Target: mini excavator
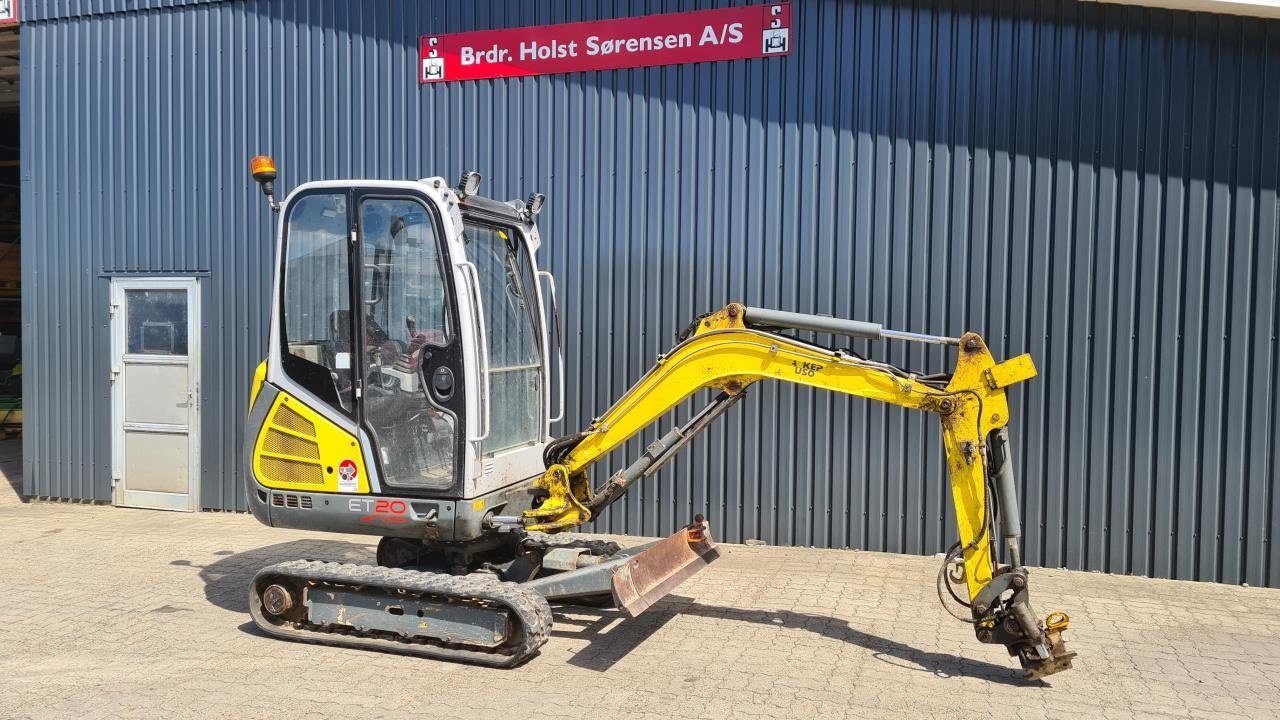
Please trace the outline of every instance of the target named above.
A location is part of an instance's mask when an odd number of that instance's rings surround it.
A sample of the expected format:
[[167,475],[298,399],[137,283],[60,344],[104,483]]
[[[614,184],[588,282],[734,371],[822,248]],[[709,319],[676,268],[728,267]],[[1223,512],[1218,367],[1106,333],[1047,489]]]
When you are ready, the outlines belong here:
[[[279,216],[268,357],[254,372],[243,457],[249,505],[256,519],[270,526],[379,536],[376,566],[302,560],[284,561],[259,570],[250,586],[250,613],[262,631],[281,638],[509,668],[536,654],[549,637],[553,603],[617,607],[634,617],[719,556],[707,522],[701,515],[669,538],[634,547],[572,533],[647,479],[762,380],[790,382],[932,413],[941,425],[959,537],[946,553],[936,580],[939,598],[952,614],[972,625],[979,642],[1004,645],[1033,679],[1068,669],[1074,656],[1062,640],[1069,618],[1057,611],[1041,621],[1029,605],[1027,568],[1021,564],[1019,508],[1010,449],[1007,388],[1037,374],[1028,354],[997,363],[979,334],[943,337],[887,329],[878,324],[731,304],[697,319],[628,391],[581,432],[552,435],[564,412],[565,371],[553,276],[536,264],[543,194],[504,203],[479,195],[481,176],[470,171],[454,186],[437,176],[416,181],[345,180],[303,183],[277,204],[272,158],[256,156],[250,172]],[[858,339],[939,344],[955,349],[952,373],[927,376],[796,338],[795,330]],[[587,474],[592,465],[696,395],[711,399],[687,421],[658,436],[632,463],[595,487]]]

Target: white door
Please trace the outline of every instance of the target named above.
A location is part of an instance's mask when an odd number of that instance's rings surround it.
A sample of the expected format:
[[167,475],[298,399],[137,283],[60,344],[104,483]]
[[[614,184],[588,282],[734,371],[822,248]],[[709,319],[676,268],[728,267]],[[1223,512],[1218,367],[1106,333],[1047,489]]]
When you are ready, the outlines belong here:
[[187,511],[198,509],[199,483],[199,317],[198,286],[196,278],[116,278],[111,283],[113,444],[112,472],[115,504],[122,506]]

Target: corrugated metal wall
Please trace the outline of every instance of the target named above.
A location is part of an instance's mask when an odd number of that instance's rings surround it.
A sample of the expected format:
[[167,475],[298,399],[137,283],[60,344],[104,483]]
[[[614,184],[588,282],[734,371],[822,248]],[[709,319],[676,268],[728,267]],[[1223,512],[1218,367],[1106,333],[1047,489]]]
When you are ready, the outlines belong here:
[[[44,495],[108,498],[106,272],[207,272],[204,325],[204,506],[243,508],[235,464],[247,382],[265,336],[271,218],[245,170],[250,153],[273,152],[282,166],[281,186],[339,176],[401,178],[478,168],[501,198],[546,190],[544,259],[560,279],[569,335],[569,430],[582,425],[640,374],[694,314],[732,301],[881,321],[891,327],[941,333],[981,330],[999,355],[1033,352],[1043,377],[1013,393],[1028,559],[1035,564],[1280,586],[1278,475],[1280,335],[1277,176],[1280,171],[1280,25],[1271,22],[1070,2],[796,2],[796,53],[788,58],[419,87],[414,68],[419,34],[612,17],[732,4],[690,0],[454,3],[298,1],[227,3],[113,13],[119,1],[76,6],[104,14],[80,19],[33,7],[23,28],[24,304],[27,358],[26,492]],[[659,535],[706,509],[724,539],[933,553],[954,537],[938,433],[931,418],[810,391],[763,386],[672,467],[597,524],[600,529]],[[927,372],[946,367],[941,350],[857,343],[857,351]]]

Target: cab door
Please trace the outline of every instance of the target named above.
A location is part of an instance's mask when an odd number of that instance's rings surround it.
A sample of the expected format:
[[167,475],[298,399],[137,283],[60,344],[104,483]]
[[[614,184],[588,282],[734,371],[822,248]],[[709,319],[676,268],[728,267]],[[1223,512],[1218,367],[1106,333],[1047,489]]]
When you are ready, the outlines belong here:
[[465,415],[467,396],[463,372],[463,340],[459,332],[452,275],[436,207],[422,196],[369,187],[355,192],[359,274],[355,316],[358,365],[362,370],[359,380],[359,416],[362,427],[372,436],[384,492],[394,494],[416,491],[455,496],[461,485],[466,430]]
[[472,279],[471,300],[477,305],[481,329],[480,402],[485,415],[484,432],[479,441],[481,472],[467,496],[489,492],[510,482],[542,473],[542,454],[547,426],[546,381],[546,354],[536,268],[522,232],[512,223],[474,213],[464,215],[463,243],[467,270]]
[[279,472],[258,466],[256,477],[269,488],[456,498],[461,486],[467,392],[462,381],[462,352],[451,279],[448,275],[440,210],[417,183],[372,182],[367,184],[317,183],[302,186],[285,202],[277,284],[279,311],[273,324],[273,347],[266,379],[317,417],[282,424],[273,420],[271,429],[317,444],[315,428],[323,426],[344,435],[310,448],[263,445],[254,452]]

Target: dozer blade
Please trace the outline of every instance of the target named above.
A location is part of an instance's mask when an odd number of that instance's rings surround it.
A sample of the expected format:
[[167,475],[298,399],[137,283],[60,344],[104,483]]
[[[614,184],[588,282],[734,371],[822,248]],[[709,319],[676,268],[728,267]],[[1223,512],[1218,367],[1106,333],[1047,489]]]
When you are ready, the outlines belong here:
[[717,547],[704,522],[697,521],[692,525],[655,544],[632,558],[612,571],[612,588],[616,604],[632,617],[637,616],[669,593],[684,581],[704,568],[719,557]]

